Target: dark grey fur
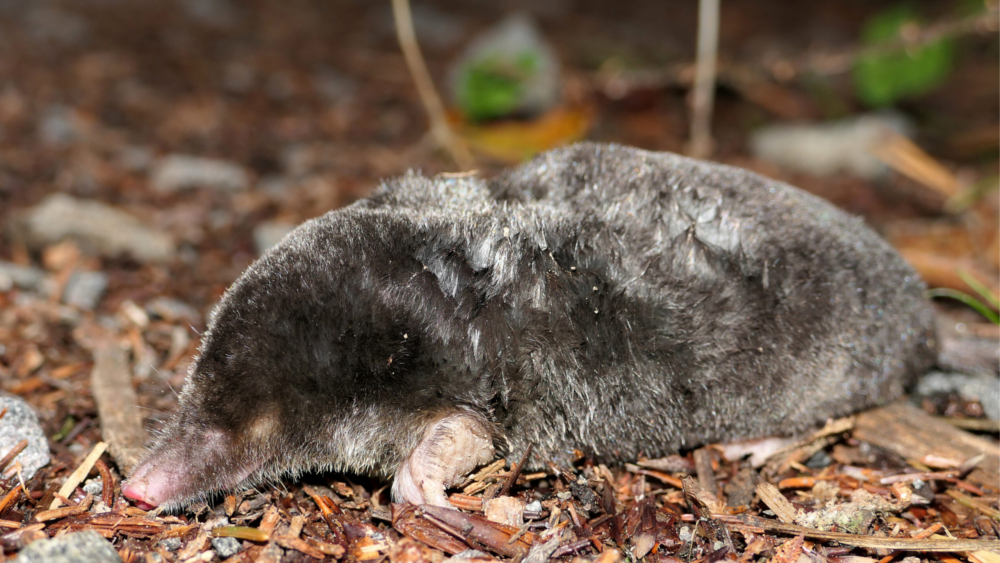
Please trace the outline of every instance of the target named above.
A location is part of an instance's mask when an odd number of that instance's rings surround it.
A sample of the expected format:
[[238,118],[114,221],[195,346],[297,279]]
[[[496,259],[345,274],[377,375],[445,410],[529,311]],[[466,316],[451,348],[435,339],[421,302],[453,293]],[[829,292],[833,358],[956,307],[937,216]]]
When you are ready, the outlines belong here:
[[[641,454],[658,456],[707,443],[797,433],[826,420],[896,398],[934,360],[933,316],[917,274],[881,239],[859,220],[796,188],[736,168],[617,146],[582,144],[548,153],[491,181],[469,178],[427,178],[413,174],[388,182],[374,196],[304,224],[247,270],[220,303],[181,401],[181,409],[150,458],[185,463],[188,481],[172,503],[183,503],[204,492],[235,486],[232,478],[254,468],[243,484],[317,468],[391,474],[414,447],[428,419],[456,408],[474,412],[494,424],[496,445],[516,456],[531,442],[540,460],[566,461],[575,447],[606,461],[630,460]],[[266,412],[276,429],[252,440],[247,428]],[[222,432],[222,441],[208,447],[202,437],[207,428]]]

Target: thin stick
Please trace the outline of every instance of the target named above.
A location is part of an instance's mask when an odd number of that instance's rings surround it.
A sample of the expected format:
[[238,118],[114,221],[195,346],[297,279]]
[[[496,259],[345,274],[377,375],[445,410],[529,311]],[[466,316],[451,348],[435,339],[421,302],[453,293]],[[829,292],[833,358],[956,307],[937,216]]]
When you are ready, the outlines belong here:
[[533,444],[529,443],[522,457],[513,469],[507,480],[500,491],[498,495],[499,497],[506,496],[522,471],[532,452],[533,448]]
[[[99,458],[107,448],[107,442],[99,442],[94,447],[90,454],[86,457],[82,464],[69,476],[58,492],[62,497],[69,497],[79,484],[86,476]],[[57,497],[50,506],[50,510],[56,509],[61,505],[61,501]]]
[[23,439],[13,447],[11,451],[0,460],[0,470],[5,469],[14,459],[18,455],[28,446],[28,439]]
[[406,62],[429,120],[431,133],[436,142],[448,151],[457,165],[463,170],[475,169],[474,159],[465,146],[456,137],[448,125],[443,104],[434,86],[417,42],[408,0],[392,0],[392,5],[398,40]]
[[695,81],[692,99],[691,135],[689,152],[693,157],[704,158],[710,155],[712,147],[711,125],[716,79],[716,67],[719,25],[719,0],[700,0],[699,5],[698,37]]

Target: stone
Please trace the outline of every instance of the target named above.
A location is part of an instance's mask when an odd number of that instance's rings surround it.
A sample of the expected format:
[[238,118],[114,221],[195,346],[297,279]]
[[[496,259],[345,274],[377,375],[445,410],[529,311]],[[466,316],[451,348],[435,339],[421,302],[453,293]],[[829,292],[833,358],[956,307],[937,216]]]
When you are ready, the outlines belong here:
[[157,297],[146,303],[145,308],[146,313],[160,318],[172,323],[181,320],[188,324],[195,326],[199,326],[202,322],[202,318],[198,310],[186,303],[178,299],[166,297]]
[[164,157],[155,167],[151,179],[154,189],[163,192],[171,192],[200,187],[204,187],[231,192],[246,190],[250,184],[250,176],[244,168],[234,163],[222,160],[184,155],[175,154]]
[[170,538],[166,538],[162,540],[157,544],[164,549],[169,552],[177,551],[181,547],[182,543],[181,538],[172,537]]
[[69,533],[56,538],[35,541],[20,551],[16,559],[17,563],[121,563],[122,560],[110,542],[95,532],[90,530]]
[[315,70],[312,76],[312,81],[314,89],[329,102],[334,103],[340,103],[352,99],[359,88],[357,82],[350,77],[329,67],[324,66]]
[[62,299],[65,304],[85,310],[94,310],[99,303],[108,285],[108,276],[102,272],[76,271],[69,278],[64,289]]
[[803,125],[778,125],[761,128],[752,134],[750,140],[751,151],[755,157],[772,162],[790,171],[822,176],[845,173],[872,180],[885,176],[889,168],[870,152],[871,147],[882,141],[887,132],[908,136],[913,126],[902,116],[894,114],[869,114],[827,123]]
[[928,396],[938,394],[956,393],[963,399],[969,401],[979,401],[983,407],[984,414],[991,420],[1000,420],[1000,382],[996,376],[985,374],[967,374],[932,371],[921,377],[914,392],[919,396]]
[[255,228],[253,234],[255,248],[258,254],[262,254],[268,249],[277,244],[291,231],[295,228],[294,224],[278,221],[269,221],[258,224]]
[[9,291],[15,287],[26,290],[36,290],[45,278],[45,272],[38,268],[27,266],[22,266],[8,262],[0,261],[0,292]]
[[164,262],[172,259],[176,251],[173,240],[168,234],[149,228],[138,219],[122,210],[94,200],[79,199],[60,193],[49,196],[27,213],[19,223],[19,229],[25,243],[33,250],[39,250],[66,239],[73,239],[84,251],[107,257],[129,256],[141,262]]
[[240,542],[236,538],[230,537],[222,537],[216,538],[212,537],[210,541],[213,549],[221,559],[225,559],[234,555],[242,549]]
[[103,491],[103,483],[102,479],[98,478],[88,479],[84,484],[83,489],[86,493],[92,494],[96,498],[100,497]]
[[13,460],[20,463],[22,467],[22,475],[26,481],[31,478],[41,468],[50,462],[50,454],[47,440],[36,415],[28,403],[18,397],[4,393],[0,393],[0,410],[6,409],[6,413],[0,420],[0,456],[4,456],[14,448],[21,440],[28,439],[28,446]]
[[58,147],[68,146],[76,141],[81,137],[76,125],[76,116],[72,109],[59,105],[53,105],[45,108],[40,116],[37,128],[38,137],[46,145]]

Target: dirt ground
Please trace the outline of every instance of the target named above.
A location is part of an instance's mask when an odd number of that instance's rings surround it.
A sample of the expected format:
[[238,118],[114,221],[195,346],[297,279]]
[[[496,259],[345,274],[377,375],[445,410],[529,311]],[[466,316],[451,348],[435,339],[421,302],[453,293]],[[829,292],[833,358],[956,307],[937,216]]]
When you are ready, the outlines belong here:
[[[761,472],[725,461],[713,447],[637,466],[603,467],[587,459],[515,482],[511,492],[526,511],[513,529],[479,517],[505,482],[518,480],[508,469],[494,467],[457,492],[458,518],[390,504],[385,483],[356,476],[324,475],[233,496],[174,515],[146,514],[120,497],[121,470],[107,453],[101,479],[111,492],[87,501],[81,488],[64,495],[70,509],[38,524],[64,480],[104,438],[90,379],[109,340],[124,345],[124,365],[150,431],[171,412],[213,305],[265,244],[285,228],[362,198],[383,179],[415,168],[431,175],[457,169],[429,135],[427,118],[397,43],[390,2],[278,0],[93,0],[88,2],[0,0],[0,263],[23,267],[30,279],[0,286],[0,387],[36,408],[53,460],[23,485],[11,471],[0,485],[0,547],[11,558],[33,539],[83,529],[96,530],[128,561],[213,561],[228,552],[214,540],[237,537],[235,561],[437,561],[466,549],[469,559],[647,561],[868,561],[897,559],[997,561],[999,483],[977,483],[965,458],[935,466],[858,438],[852,425],[817,439]],[[967,272],[995,292],[1000,264],[996,190],[956,211],[955,193],[995,182],[1000,150],[1000,59],[995,26],[957,36],[953,71],[939,88],[894,106],[909,121],[915,146],[895,145],[889,173],[871,179],[845,173],[821,176],[786,168],[754,156],[752,133],[767,125],[817,123],[870,112],[854,95],[849,72],[813,69],[826,55],[853,53],[863,21],[896,1],[722,2],[719,87],[716,93],[713,159],[791,182],[865,218],[910,260],[931,285],[974,293],[957,272]],[[698,3],[653,1],[462,2],[442,0],[414,4],[415,28],[432,75],[443,89],[450,65],[469,41],[506,14],[529,11],[561,59],[562,106],[576,113],[585,138],[684,153],[690,128],[689,95]],[[112,243],[120,216],[90,226],[98,234],[59,236],[60,218],[33,228],[30,217],[57,193],[73,196],[72,206],[96,202],[134,217],[128,241]],[[861,544],[804,530],[794,511],[817,512],[832,498],[871,517],[855,534],[887,541]],[[175,155],[206,157],[226,166],[194,188],[158,175]],[[942,324],[964,336],[998,339],[997,329],[969,308],[941,301]],[[953,394],[922,400],[920,413],[984,422],[982,404]],[[935,534],[985,542],[950,551],[928,544],[891,544],[892,539],[940,541]],[[929,23],[953,17],[961,1],[916,4]],[[475,168],[492,175],[507,163],[479,152]],[[975,439],[996,448],[996,429],[987,422],[961,427],[985,429]],[[119,250],[143,242],[148,255]],[[757,487],[761,482],[774,484],[780,499]]]

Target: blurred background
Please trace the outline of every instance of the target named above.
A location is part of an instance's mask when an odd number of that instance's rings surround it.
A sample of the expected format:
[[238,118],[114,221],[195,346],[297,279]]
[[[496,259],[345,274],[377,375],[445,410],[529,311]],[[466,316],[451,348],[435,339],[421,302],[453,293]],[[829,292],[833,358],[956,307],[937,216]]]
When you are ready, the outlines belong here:
[[699,2],[650,0],[521,2],[421,0],[411,4],[413,30],[444,109],[443,119],[472,160],[438,143],[398,40],[390,1],[252,0],[0,0],[0,379],[5,389],[28,397],[41,410],[48,434],[63,438],[94,414],[91,400],[81,386],[92,362],[81,346],[80,324],[92,320],[129,341],[142,401],[157,409],[173,401],[165,385],[180,385],[211,306],[249,263],[298,223],[365,196],[383,179],[415,168],[430,174],[474,168],[484,177],[545,149],[585,138],[698,155],[790,182],[862,216],[902,252],[943,295],[972,297],[981,311],[941,299],[954,330],[996,338],[996,328],[986,322],[998,284],[998,153],[1000,146],[1000,47],[996,1],[726,0],[719,10],[717,72],[708,143],[691,145]]

